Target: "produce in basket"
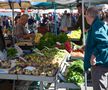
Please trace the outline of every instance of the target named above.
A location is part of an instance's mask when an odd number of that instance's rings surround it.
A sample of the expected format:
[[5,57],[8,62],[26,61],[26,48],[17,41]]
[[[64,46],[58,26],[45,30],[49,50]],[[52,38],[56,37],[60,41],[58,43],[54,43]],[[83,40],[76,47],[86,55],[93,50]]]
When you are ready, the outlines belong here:
[[39,43],[41,38],[43,35],[40,33],[36,33],[34,41],[37,45]]
[[0,60],[0,68],[6,69],[11,67],[11,62],[6,60],[2,61],[4,60]]

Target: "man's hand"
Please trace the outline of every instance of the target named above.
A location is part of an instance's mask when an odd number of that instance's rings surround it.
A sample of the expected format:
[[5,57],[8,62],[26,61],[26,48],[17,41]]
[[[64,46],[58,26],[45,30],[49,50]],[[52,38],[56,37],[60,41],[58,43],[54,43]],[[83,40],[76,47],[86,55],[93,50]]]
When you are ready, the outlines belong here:
[[92,54],[90,61],[91,65],[96,65],[96,57],[93,55]]
[[84,29],[84,32],[88,32],[88,29]]

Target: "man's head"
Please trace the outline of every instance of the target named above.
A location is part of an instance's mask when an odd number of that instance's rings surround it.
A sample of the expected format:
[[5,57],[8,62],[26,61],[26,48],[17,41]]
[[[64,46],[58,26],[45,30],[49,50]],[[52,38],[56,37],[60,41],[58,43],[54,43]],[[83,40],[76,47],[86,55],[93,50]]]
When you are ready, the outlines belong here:
[[21,16],[21,15],[20,11],[18,14],[17,12],[17,16]]
[[67,10],[66,11],[65,9],[64,14],[67,14]]
[[[78,3],[76,6],[78,10],[78,13],[81,14],[82,14],[82,3]],[[85,4],[84,6],[84,10],[86,10]]]
[[91,7],[87,9],[86,14],[85,16],[88,24],[91,25],[96,17],[100,14],[97,13],[99,13],[98,9],[95,7]]
[[24,14],[20,17],[19,22],[20,24],[21,22],[24,26],[28,21],[29,16],[26,14]]

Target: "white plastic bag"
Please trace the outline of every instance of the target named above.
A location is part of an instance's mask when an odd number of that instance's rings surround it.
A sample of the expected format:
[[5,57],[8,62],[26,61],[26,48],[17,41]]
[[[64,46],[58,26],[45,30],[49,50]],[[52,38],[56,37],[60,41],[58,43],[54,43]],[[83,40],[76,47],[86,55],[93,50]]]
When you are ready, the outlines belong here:
[[7,51],[5,50],[1,51],[0,52],[0,60],[7,60]]
[[14,46],[18,53],[17,52],[17,56],[19,56],[23,55],[23,51],[19,46],[15,44]]

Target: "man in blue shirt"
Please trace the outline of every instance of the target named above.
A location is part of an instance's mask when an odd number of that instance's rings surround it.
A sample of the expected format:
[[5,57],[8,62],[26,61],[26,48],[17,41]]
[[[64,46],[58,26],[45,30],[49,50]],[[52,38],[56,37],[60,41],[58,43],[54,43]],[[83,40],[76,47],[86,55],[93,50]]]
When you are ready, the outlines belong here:
[[108,81],[108,25],[106,24],[98,18],[98,10],[94,7],[92,7],[87,9],[85,17],[86,17],[87,22],[90,26],[90,30],[89,28],[88,33],[86,44],[85,52],[84,61],[84,67],[86,72],[91,66],[91,73],[93,86],[94,90],[106,90],[108,89],[107,85],[108,85],[107,79]]

